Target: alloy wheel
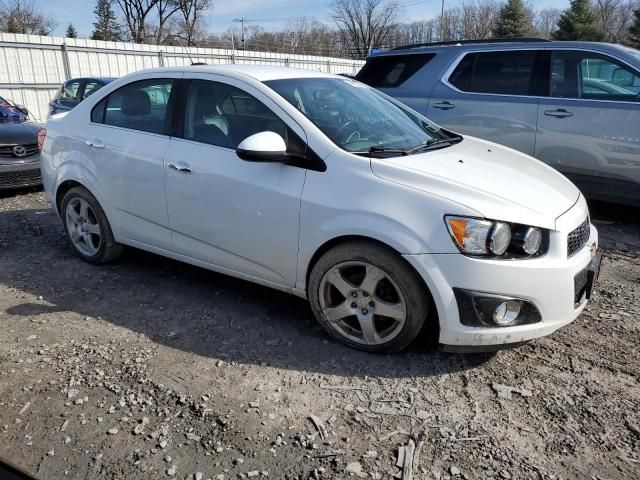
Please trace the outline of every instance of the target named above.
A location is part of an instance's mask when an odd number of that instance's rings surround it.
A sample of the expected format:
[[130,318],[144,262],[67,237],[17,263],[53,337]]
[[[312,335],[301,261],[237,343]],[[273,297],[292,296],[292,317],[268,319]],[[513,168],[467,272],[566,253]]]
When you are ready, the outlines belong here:
[[401,332],[406,320],[406,301],[402,292],[394,280],[380,268],[367,262],[359,261],[349,261],[336,264],[326,272],[320,282],[319,302],[324,316],[336,332],[347,339],[365,345],[379,345],[389,342]]
[[77,250],[83,254],[90,257],[97,253],[101,244],[101,233],[97,218],[95,213],[89,204],[85,199],[78,197],[74,197],[68,202],[65,214],[67,229],[71,241]]

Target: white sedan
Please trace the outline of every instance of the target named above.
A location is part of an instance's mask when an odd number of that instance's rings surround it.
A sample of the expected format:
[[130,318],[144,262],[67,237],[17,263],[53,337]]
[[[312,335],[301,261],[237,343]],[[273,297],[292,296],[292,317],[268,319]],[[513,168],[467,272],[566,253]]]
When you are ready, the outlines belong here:
[[577,318],[589,299],[598,270],[597,231],[590,223],[586,202],[575,186],[555,170],[532,158],[499,145],[447,131],[382,93],[348,78],[309,71],[274,67],[229,65],[155,69],[138,72],[110,83],[70,112],[52,117],[41,135],[43,184],[76,253],[84,260],[98,265],[116,259],[125,244],[308,298],[316,318],[330,335],[350,346],[371,352],[396,351],[406,347],[422,332],[424,341],[438,342],[449,350],[466,351],[522,342],[550,333]]

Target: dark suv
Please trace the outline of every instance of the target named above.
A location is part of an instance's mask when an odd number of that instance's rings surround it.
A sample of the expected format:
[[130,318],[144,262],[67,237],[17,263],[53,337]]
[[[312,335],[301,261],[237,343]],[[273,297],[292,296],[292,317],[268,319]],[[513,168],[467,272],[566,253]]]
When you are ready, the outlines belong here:
[[581,188],[587,197],[640,206],[640,51],[619,45],[585,42],[565,42],[527,39],[515,41],[491,40],[412,45],[370,56],[357,79],[394,97],[446,128],[506,145],[542,160],[562,172]]

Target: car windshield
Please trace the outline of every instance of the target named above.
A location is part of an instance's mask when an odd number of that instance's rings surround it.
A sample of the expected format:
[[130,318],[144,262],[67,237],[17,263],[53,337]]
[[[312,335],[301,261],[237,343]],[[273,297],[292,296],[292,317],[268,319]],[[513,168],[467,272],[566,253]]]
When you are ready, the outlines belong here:
[[265,83],[300,111],[337,145],[348,152],[364,154],[388,152],[391,156],[404,154],[449,137],[438,126],[372,88],[361,83],[347,78],[298,78],[266,81]]

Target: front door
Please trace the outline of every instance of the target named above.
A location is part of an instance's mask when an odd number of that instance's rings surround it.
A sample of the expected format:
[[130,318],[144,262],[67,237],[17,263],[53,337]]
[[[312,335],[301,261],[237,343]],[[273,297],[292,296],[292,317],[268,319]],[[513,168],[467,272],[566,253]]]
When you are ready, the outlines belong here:
[[588,196],[605,200],[640,200],[640,73],[620,61],[605,55],[593,52],[572,50],[552,50],[551,55],[550,84],[550,97],[541,99],[535,156],[566,174]]
[[282,112],[277,105],[256,89],[227,77],[210,76],[210,80],[189,79],[185,75],[187,86],[184,104],[184,126],[171,140],[165,161],[168,209],[173,239],[173,250],[177,253],[227,269],[287,286],[294,286],[298,248],[300,201],[306,170],[278,163],[257,163],[240,160],[235,151],[237,145],[250,135],[264,131],[272,131],[280,134],[288,145],[305,137],[301,128],[289,119],[287,124],[275,112]]

